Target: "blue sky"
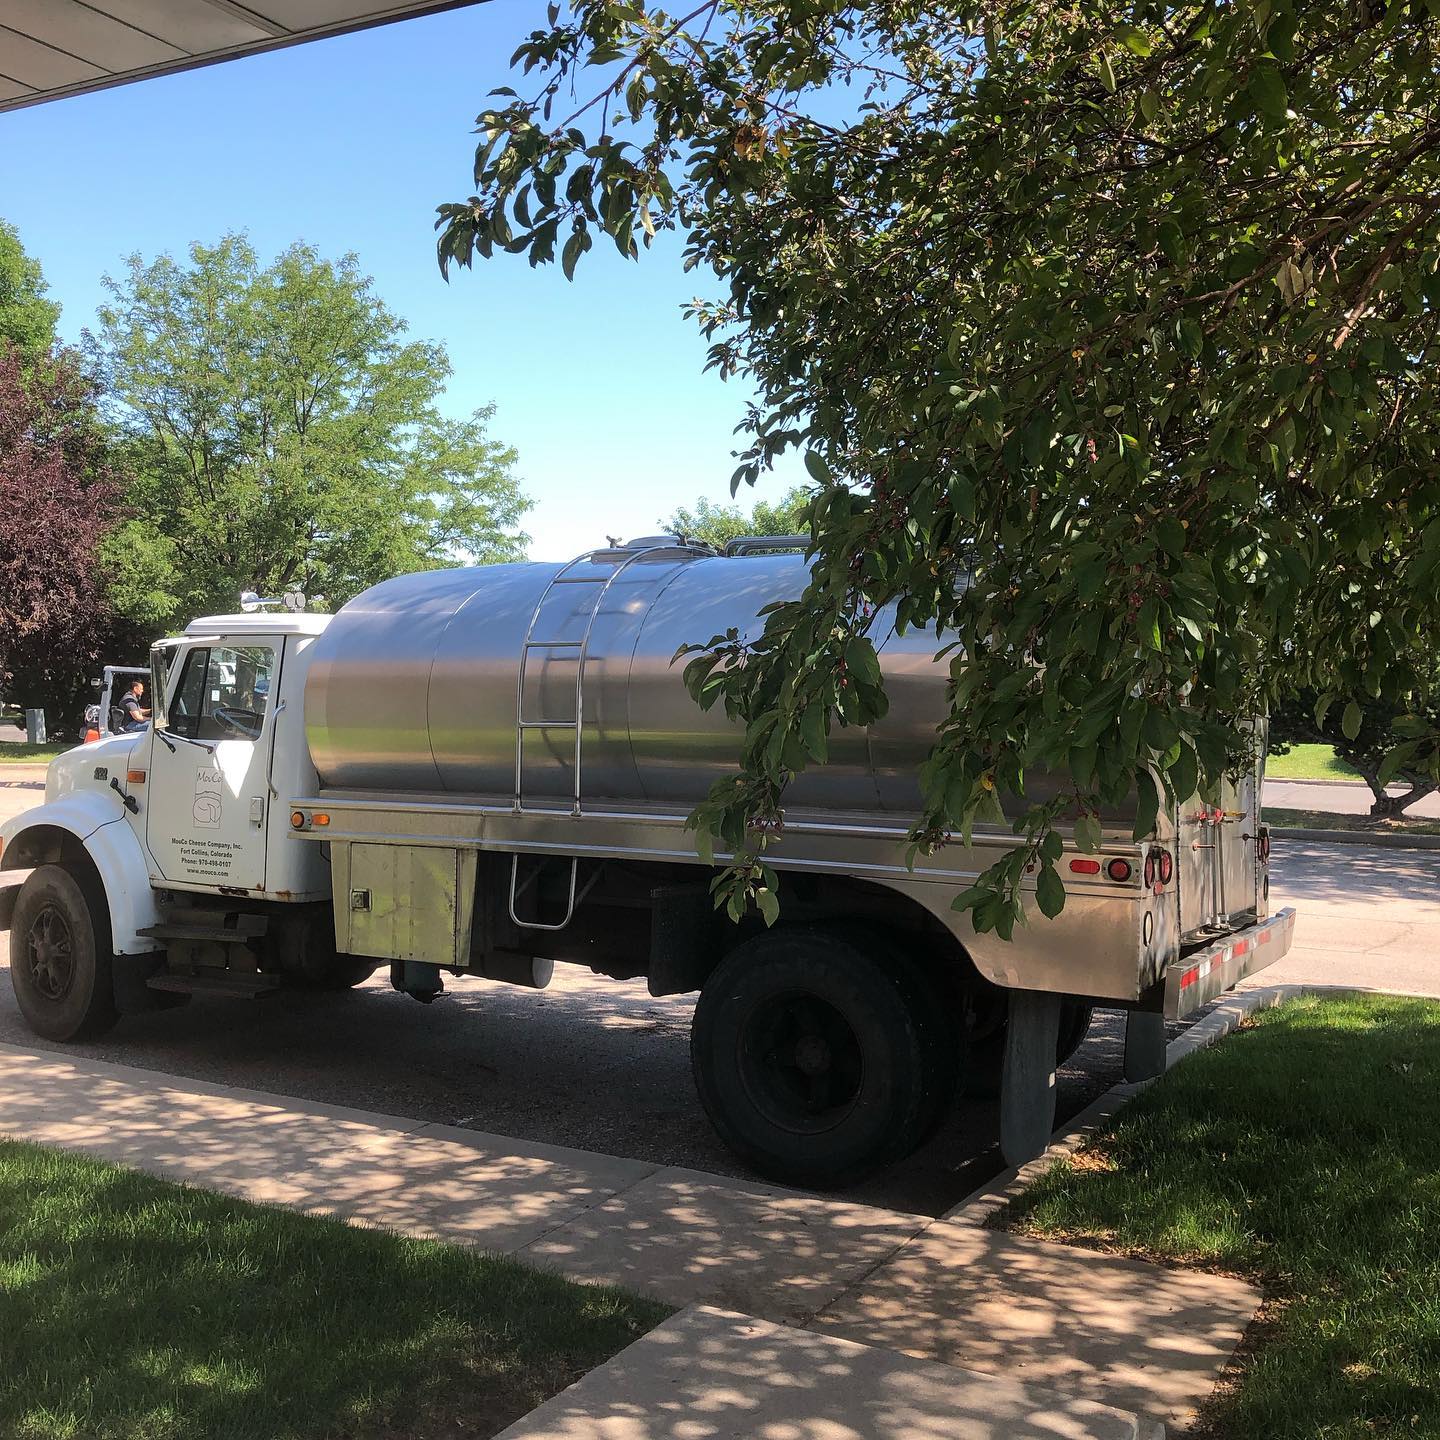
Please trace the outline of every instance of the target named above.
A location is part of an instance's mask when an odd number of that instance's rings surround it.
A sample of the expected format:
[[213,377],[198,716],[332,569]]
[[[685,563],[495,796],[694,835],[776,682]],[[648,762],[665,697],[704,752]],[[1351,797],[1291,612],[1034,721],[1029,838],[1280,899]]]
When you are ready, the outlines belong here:
[[[504,256],[443,282],[434,261],[433,206],[469,194],[473,120],[491,87],[511,82],[507,61],[518,39],[544,20],[543,3],[499,1],[0,115],[0,214],[18,227],[23,245],[42,262],[68,340],[93,323],[103,272],[118,273],[127,254],[183,253],[190,242],[244,228],[266,258],[301,237],[331,256],[353,249],[391,309],[408,320],[413,336],[443,341],[455,366],[444,407],[457,415],[494,401],[493,434],[519,450],[518,472],[536,505],[527,520],[533,558],[566,559],[615,535],[650,533],[660,517],[700,496],[727,501],[735,436],[748,391],[702,372],[705,345],[679,308],[697,293],[714,293],[714,277],[681,270],[679,242],[666,236],[635,264],[598,245],[568,285],[556,266],[532,271],[522,257]],[[738,498],[773,497],[802,477],[798,464]]]

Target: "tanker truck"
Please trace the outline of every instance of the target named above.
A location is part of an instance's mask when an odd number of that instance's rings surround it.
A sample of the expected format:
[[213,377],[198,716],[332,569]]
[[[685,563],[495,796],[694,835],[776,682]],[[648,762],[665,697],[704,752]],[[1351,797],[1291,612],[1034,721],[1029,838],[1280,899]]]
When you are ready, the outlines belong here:
[[559,963],[647,986],[654,997],[696,993],[690,1050],[699,1099],[721,1139],[761,1175],[814,1188],[843,1183],[911,1152],[955,1104],[998,1093],[1002,1149],[1013,1164],[1039,1152],[1053,1127],[1055,1067],[1081,1042],[1094,1005],[1128,1010],[1126,1053],[1131,1078],[1163,1069],[1165,1021],[1189,1013],[1289,949],[1294,911],[1268,912],[1268,834],[1259,821],[1260,768],[1228,785],[1220,803],[1163,808],[1152,833],[1137,842],[1125,816],[1108,816],[1098,854],[1066,842],[1064,912],[1017,928],[1012,941],[976,932],[951,901],[1015,839],[1000,823],[907,863],[907,831],[919,807],[917,772],[946,708],[947,663],[934,660],[940,640],[879,613],[872,629],[891,704],[882,721],[833,734],[829,762],[796,780],[772,860],[783,881],[779,922],[717,913],[687,814],[716,778],[734,771],[740,735],[722,711],[696,708],[673,661],[680,646],[733,628],[756,635],[764,606],[800,594],[808,571],[793,542],[735,541],[725,551],[661,535],[588,553],[565,565],[526,563],[429,571],[381,582],[330,616],[255,612],[200,618],[152,650],[153,726],[83,746],[51,762],[44,803],[0,828],[0,928],[10,928],[11,981],[26,1024],[51,1041],[92,1039],[127,1014],[181,1005],[196,994],[256,1000],[294,986],[342,990],[386,966],[394,988],[429,1003],[451,982],[544,988]]

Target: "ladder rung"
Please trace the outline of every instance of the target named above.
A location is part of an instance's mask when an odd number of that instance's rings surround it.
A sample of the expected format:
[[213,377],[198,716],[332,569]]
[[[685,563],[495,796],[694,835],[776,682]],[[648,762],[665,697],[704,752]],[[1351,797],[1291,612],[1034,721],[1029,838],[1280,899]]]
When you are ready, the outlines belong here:
[[552,585],[561,584],[601,584],[608,583],[609,575],[602,576],[569,576],[559,577],[550,582]]
[[582,645],[583,641],[561,640],[551,641],[526,641],[523,645],[523,649],[569,647],[578,648]]
[[517,721],[517,728],[522,729],[563,728],[574,729],[578,728],[578,720],[555,720],[527,721],[522,719]]

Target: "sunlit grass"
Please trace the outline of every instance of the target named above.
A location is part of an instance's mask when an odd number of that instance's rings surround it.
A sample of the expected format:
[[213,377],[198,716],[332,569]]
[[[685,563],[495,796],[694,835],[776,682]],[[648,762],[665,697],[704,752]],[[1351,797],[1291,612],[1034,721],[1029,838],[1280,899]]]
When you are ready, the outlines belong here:
[[1235,1387],[1221,1395],[1202,1419],[1204,1432],[1232,1440],[1340,1440],[1351,1437],[1440,1435],[1440,1003],[1371,996],[1353,1000],[1303,1000],[1258,1016],[1253,1026],[1189,1060],[1127,1106],[1090,1149],[1041,1178],[1001,1219],[1027,1233],[1178,1263],[1223,1269],[1253,1278],[1275,1305]]
[[1332,746],[1323,744],[1295,744],[1284,754],[1269,754],[1266,759],[1266,777],[1272,779],[1313,780],[1318,779],[1357,780],[1361,778],[1356,770],[1338,757]]
[[61,743],[32,744],[28,742],[8,742],[0,742],[0,764],[46,764],[57,755],[72,747]]
[[576,1285],[502,1258],[232,1200],[86,1159],[0,1140],[0,1434],[8,1440],[250,1440],[318,1440],[322,1437],[489,1437],[656,1324],[667,1309],[613,1289]]

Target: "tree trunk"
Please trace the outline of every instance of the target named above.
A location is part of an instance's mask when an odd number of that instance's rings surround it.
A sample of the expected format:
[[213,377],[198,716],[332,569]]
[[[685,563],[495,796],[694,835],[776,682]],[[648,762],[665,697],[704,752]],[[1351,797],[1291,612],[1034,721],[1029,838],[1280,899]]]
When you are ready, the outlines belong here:
[[1411,780],[1409,790],[1400,795],[1390,795],[1379,789],[1375,783],[1370,784],[1376,796],[1369,813],[1372,819],[1399,819],[1409,806],[1437,789],[1435,782]]

